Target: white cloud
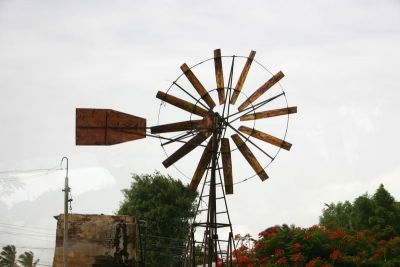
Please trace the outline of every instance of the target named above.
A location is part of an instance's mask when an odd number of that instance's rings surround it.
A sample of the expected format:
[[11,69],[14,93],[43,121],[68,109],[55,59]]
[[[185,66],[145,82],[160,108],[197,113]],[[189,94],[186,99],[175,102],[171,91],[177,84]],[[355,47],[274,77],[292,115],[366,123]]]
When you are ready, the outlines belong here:
[[[10,209],[15,204],[24,201],[33,201],[45,193],[50,191],[59,190],[61,191],[64,187],[65,175],[65,170],[53,172],[48,174],[44,173],[38,174],[32,173],[28,173],[12,176],[17,179],[23,184],[6,195],[5,194],[0,196],[0,200],[7,204]],[[101,189],[111,185],[115,183],[115,179],[108,170],[101,167],[90,167],[86,168],[70,169],[69,174],[69,185],[74,195],[79,195],[89,191],[93,191]]]
[[343,118],[348,117],[352,120],[352,124],[356,126],[359,130],[364,131],[368,133],[371,133],[375,131],[375,127],[373,121],[373,120],[376,116],[376,115],[380,114],[379,110],[379,106],[377,104],[376,108],[372,109],[371,110],[367,109],[362,110],[360,106],[358,105],[352,105],[350,106],[343,106],[339,107],[338,112],[342,117]]

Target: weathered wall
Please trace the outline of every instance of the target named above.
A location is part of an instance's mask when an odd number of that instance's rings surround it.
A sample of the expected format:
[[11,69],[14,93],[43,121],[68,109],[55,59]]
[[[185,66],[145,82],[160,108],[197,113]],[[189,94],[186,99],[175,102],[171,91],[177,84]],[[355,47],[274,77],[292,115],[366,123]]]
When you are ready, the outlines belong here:
[[[75,214],[69,214],[68,219],[68,267],[89,267],[112,266],[133,266],[136,259],[136,221],[134,217],[126,216],[93,215]],[[63,267],[63,243],[64,221],[64,215],[55,216],[57,220],[56,245],[53,267]]]

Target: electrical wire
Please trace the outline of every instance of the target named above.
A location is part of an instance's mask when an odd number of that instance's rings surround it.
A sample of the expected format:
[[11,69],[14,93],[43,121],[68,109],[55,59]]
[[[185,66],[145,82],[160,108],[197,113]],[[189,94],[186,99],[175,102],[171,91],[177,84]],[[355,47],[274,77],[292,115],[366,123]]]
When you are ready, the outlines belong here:
[[[53,250],[56,248],[52,247],[41,247],[27,246],[23,245],[21,246],[15,245],[16,248],[23,249],[28,249],[43,250]],[[1,243],[0,246],[6,246],[10,244]]]
[[[54,234],[50,234],[50,232],[43,232],[27,229],[20,228],[12,226],[10,226],[0,225],[0,226],[0,230],[3,231],[1,228],[9,228],[8,230],[18,231],[30,233],[42,235],[51,236],[55,236]],[[22,232],[21,234],[23,234]]]
[[1,222],[0,221],[0,226],[10,226],[22,228],[26,229],[27,228],[38,230],[38,229],[40,230],[53,231],[56,229],[48,228],[44,228],[31,225],[22,225],[12,224]]
[[18,180],[22,178],[29,178],[39,176],[47,175],[56,171],[63,170],[63,169],[60,164],[56,166],[51,168],[30,169],[28,170],[12,170],[0,171],[1,176],[2,175],[8,175],[5,177],[1,177],[0,175],[0,181],[11,181]]
[[0,171],[0,174],[15,173],[22,173],[39,172],[46,172],[54,170],[62,170],[62,168],[59,163],[57,166],[50,168],[31,169],[18,170],[18,169],[2,171]]
[[18,238],[31,239],[40,241],[45,242],[53,242],[53,241],[55,237],[49,236],[35,235],[23,233],[17,233],[2,231],[0,231],[0,235],[9,235],[18,236]]

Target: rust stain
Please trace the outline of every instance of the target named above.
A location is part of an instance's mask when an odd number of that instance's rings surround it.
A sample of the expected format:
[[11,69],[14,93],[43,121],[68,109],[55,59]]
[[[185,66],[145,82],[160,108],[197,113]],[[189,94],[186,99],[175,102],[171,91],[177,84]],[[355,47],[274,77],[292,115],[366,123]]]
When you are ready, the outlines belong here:
[[[80,214],[71,214],[68,218],[68,244],[68,267],[88,267],[113,266],[133,266],[136,261],[136,218],[129,216],[88,215]],[[63,267],[63,235],[64,215],[55,216],[57,220],[56,244],[53,267]]]

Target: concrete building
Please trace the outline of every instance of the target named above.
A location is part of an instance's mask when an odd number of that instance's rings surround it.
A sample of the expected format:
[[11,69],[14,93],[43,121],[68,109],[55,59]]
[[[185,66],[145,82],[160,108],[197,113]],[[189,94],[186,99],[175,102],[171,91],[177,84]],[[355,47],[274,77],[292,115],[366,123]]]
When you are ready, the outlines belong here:
[[[81,214],[69,214],[68,219],[68,267],[86,267],[125,266],[136,266],[137,252],[136,248],[137,234],[137,227],[136,218],[129,216],[89,215]],[[55,216],[57,221],[56,244],[53,267],[63,267],[63,243],[64,221],[64,215]]]

